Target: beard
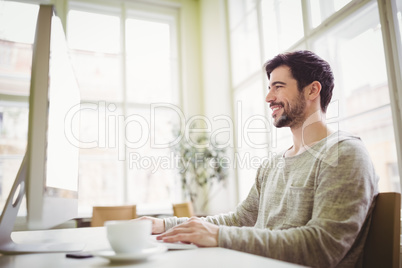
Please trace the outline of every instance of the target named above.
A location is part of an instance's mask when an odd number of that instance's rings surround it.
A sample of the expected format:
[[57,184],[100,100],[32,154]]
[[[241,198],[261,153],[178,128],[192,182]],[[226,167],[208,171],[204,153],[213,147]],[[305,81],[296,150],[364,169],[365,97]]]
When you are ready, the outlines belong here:
[[298,127],[304,123],[305,119],[304,111],[306,106],[306,102],[301,92],[299,92],[299,94],[295,100],[288,104],[288,106],[287,106],[282,102],[276,103],[281,105],[284,109],[283,114],[278,117],[274,119],[274,126],[278,128],[287,127]]

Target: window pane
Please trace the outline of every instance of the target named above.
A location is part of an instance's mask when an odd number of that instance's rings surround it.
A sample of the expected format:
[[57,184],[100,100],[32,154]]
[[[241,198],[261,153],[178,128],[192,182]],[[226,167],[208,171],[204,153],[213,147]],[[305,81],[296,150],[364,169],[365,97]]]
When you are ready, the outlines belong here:
[[174,72],[172,64],[174,59],[172,53],[169,24],[135,19],[127,19],[126,24],[126,44],[127,56],[126,60],[127,66],[127,98],[129,102],[143,103],[160,102],[175,102],[174,80],[173,79]]
[[120,43],[120,17],[72,10],[68,14],[68,23],[67,27],[68,41],[71,52],[72,63],[81,92],[81,98],[84,100],[98,100],[121,101],[122,97],[121,78]]
[[68,12],[68,40],[70,48],[80,50],[114,54],[119,53],[120,49],[119,39],[120,35],[120,19],[116,16],[106,15],[93,13],[74,10]]
[[233,29],[237,27],[239,23],[241,23],[247,15],[247,13],[248,13],[254,9],[256,5],[256,1],[254,0],[238,0],[234,1],[227,1],[230,16],[229,17],[230,28]]
[[80,132],[80,143],[79,189],[80,193],[79,200],[80,213],[90,213],[93,205],[118,205],[124,203],[123,175],[124,163],[124,159],[119,159],[118,152],[118,128],[119,116],[123,116],[121,110],[114,104],[102,102],[92,103],[82,104],[80,112],[81,125]]
[[128,181],[128,186],[127,193],[129,202],[138,204],[144,208],[144,203],[149,208],[155,207],[171,209],[171,202],[180,201],[180,186],[177,171],[176,159],[169,143],[175,139],[172,128],[178,120],[177,119],[174,111],[169,108],[160,107],[152,111],[149,109],[129,109],[128,113],[132,118],[125,128],[125,134],[129,143],[127,147]]
[[379,186],[381,191],[400,191],[400,186],[399,175],[397,165],[397,157],[392,118],[391,107],[388,105],[359,116],[340,121],[340,129],[347,130],[361,137],[368,149],[375,166],[377,174],[380,176]]
[[267,157],[268,145],[267,137],[272,134],[272,124],[268,121],[263,108],[268,109],[268,106],[265,102],[265,97],[262,92],[262,82],[258,80],[235,92],[235,101],[234,105],[236,110],[236,125],[238,129],[236,130],[238,142],[237,146],[237,150],[234,161],[238,172],[238,178],[240,194],[240,200],[243,200],[247,195],[251,187],[255,181],[256,172],[258,168]]
[[333,91],[335,95],[333,99],[343,99],[348,102],[340,106],[340,117],[347,117],[388,104],[390,103],[387,82],[387,78],[384,53],[381,30],[378,13],[375,4],[370,7],[360,12],[358,16],[353,16],[353,19],[346,21],[314,42],[314,47],[317,52],[325,58],[331,61],[331,65],[334,69],[337,89]]
[[329,61],[334,70],[336,85],[334,91],[333,102],[330,106],[336,105],[339,107],[337,120],[340,120],[340,129],[349,131],[361,137],[368,149],[380,178],[380,191],[399,191],[393,180],[395,176],[393,166],[397,163],[396,149],[391,112],[383,45],[377,5],[373,3],[336,27],[314,42],[314,49],[321,56]]
[[312,27],[314,28],[318,26],[320,24],[326,19],[334,13],[339,10],[352,1],[353,0],[310,0],[309,3],[310,3],[311,19]]
[[92,206],[97,205],[103,206],[104,205],[120,205],[124,203],[123,186],[123,172],[124,162],[120,161],[117,161],[117,156],[112,154],[110,155],[103,155],[98,157],[97,159],[95,154],[87,155],[81,152],[80,154],[79,175],[79,212],[82,213],[87,214],[91,213]]
[[0,93],[4,94],[13,95],[21,95],[28,96],[30,87],[31,66],[32,62],[32,45],[30,44],[17,43],[4,40],[0,40]]
[[304,34],[301,1],[277,0],[262,0],[261,5],[263,12],[262,11],[263,21],[263,32],[265,48],[265,57],[270,58],[278,53],[276,52],[285,50],[302,38]]
[[240,24],[238,24],[236,28],[232,30],[230,35],[231,41],[231,48],[232,70],[232,74],[233,84],[237,85],[249,76],[260,69],[261,65],[259,49],[259,40],[257,20],[257,13],[255,9],[245,17],[244,17]]
[[33,44],[34,40],[37,17],[39,9],[39,5],[35,5],[22,3],[7,1],[0,1],[0,39],[6,40],[14,42],[19,43]]
[[0,208],[3,208],[15,179],[24,155],[25,153],[27,142],[28,120],[28,108],[14,103],[6,103],[9,105],[3,105],[0,106]]
[[[32,46],[34,39],[37,16],[39,9],[37,5],[25,4],[14,2],[0,1],[0,89],[0,93],[12,95],[29,95],[29,91],[32,59]],[[23,20],[19,19],[23,16]]]
[[[8,101],[7,98],[12,98],[15,96],[29,96],[32,56],[32,46],[34,39],[37,17],[39,8],[38,5],[27,4],[7,1],[0,1],[0,95],[5,94],[0,97],[0,210],[2,210],[6,201],[19,169],[26,149],[27,142],[28,120],[28,105],[25,101],[19,102]],[[22,215],[26,214],[25,202],[24,201],[18,213]]]

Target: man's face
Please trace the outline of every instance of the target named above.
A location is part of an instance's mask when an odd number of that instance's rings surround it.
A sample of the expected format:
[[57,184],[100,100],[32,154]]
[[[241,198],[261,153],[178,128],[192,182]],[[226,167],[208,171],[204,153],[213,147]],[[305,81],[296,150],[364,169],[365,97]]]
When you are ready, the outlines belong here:
[[298,127],[302,125],[305,120],[305,110],[306,102],[303,93],[299,92],[297,82],[293,77],[288,66],[279,66],[271,72],[271,75],[269,85],[269,92],[266,97],[266,102],[269,103],[272,110],[272,116],[274,120],[274,125],[279,128],[284,127]]

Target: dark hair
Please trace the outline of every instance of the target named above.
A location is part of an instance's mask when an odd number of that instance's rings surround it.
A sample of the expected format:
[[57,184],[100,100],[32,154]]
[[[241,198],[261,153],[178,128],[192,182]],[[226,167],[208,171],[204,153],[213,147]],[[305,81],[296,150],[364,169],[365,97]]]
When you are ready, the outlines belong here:
[[320,94],[321,108],[323,112],[326,112],[329,103],[332,97],[332,93],[334,86],[334,79],[330,64],[312,52],[305,50],[300,50],[302,51],[289,52],[277,55],[272,59],[265,63],[264,67],[268,77],[270,80],[270,75],[273,70],[280,66],[285,65],[289,67],[292,75],[297,82],[299,91],[302,91],[304,87],[310,84],[314,81],[320,82],[322,87]]

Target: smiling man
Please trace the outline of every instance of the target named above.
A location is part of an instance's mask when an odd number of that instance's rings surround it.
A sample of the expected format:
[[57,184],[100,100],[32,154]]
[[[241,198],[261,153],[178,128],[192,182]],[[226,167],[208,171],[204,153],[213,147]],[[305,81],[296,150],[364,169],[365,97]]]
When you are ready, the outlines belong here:
[[218,246],[251,253],[313,267],[361,267],[364,244],[366,239],[377,189],[378,180],[368,154],[361,140],[345,132],[329,130],[325,122],[326,110],[331,99],[334,86],[334,78],[328,63],[310,51],[297,51],[278,55],[264,65],[269,81],[269,91],[265,99],[272,111],[274,125],[279,128],[289,126],[293,139],[293,145],[263,164],[257,172],[255,182],[247,198],[231,213],[201,218],[168,218],[163,220],[145,217],[153,220],[153,233],[163,233],[157,238],[168,242],[184,241],[207,247]]

